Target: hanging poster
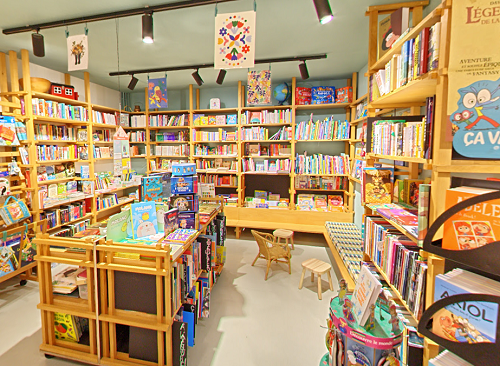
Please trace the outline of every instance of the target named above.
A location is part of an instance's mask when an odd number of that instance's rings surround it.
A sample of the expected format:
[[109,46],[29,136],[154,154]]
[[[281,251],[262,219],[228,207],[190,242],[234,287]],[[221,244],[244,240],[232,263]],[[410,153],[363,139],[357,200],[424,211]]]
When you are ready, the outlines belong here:
[[79,35],[71,36],[67,37],[68,71],[83,70],[88,69],[88,37],[83,34]]
[[168,108],[167,87],[167,77],[162,77],[164,78],[150,79],[148,81],[148,89],[149,109],[160,108]]
[[256,11],[247,11],[247,12],[220,14],[216,16],[215,23],[215,69],[250,68],[254,67],[255,49],[255,35]]
[[271,70],[265,70],[263,71],[248,71],[247,88],[247,105],[271,104]]
[[462,157],[476,159],[500,159],[500,48],[491,46],[498,43],[498,36],[500,32],[500,5],[499,1],[483,0],[453,0],[451,40],[450,45],[448,108],[447,113],[449,120],[448,139],[452,138],[454,151]]

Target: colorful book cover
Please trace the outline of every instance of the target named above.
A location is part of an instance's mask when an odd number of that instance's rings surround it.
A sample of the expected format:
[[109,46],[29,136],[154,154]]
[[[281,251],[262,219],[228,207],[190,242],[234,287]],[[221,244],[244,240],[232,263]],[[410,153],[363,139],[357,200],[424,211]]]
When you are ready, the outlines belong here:
[[164,232],[164,218],[165,214],[169,209],[168,205],[166,204],[157,202],[156,205],[156,211],[157,219],[158,231],[160,232]]
[[[440,310],[433,315],[433,325],[432,332],[437,335],[445,339],[457,342],[468,343],[488,343],[496,341],[496,336],[498,312],[498,304],[489,302],[478,301],[452,304]],[[441,276],[437,276],[435,280],[434,301],[454,295],[469,293],[468,291],[446,279]]]
[[141,202],[137,203],[133,203],[130,208],[132,220],[132,235],[134,239],[135,239],[158,233],[157,219],[156,212],[156,207],[155,202]]
[[384,168],[379,168],[365,167],[363,171],[364,199],[364,203],[376,203],[374,204],[388,203],[392,203],[393,186],[391,178],[391,170]]
[[162,78],[148,79],[148,93],[149,107],[150,109],[161,108],[168,108],[167,87],[167,77]]
[[161,176],[151,176],[147,177],[143,177],[141,187],[142,197],[142,201],[153,201],[162,202],[162,193],[163,187],[161,179]]
[[127,237],[127,226],[130,219],[130,210],[126,210],[111,216],[107,222],[106,231],[106,236],[107,240],[120,241]]
[[237,115],[233,114],[231,115],[227,115],[226,119],[226,123],[228,124],[235,125],[237,124]]
[[179,224],[178,219],[179,210],[177,208],[173,208],[164,213],[164,234],[168,234],[174,231],[179,228]]
[[79,338],[77,326],[74,316],[67,314],[56,312],[54,312],[54,325],[55,335],[57,339],[69,341],[78,342]]
[[[465,209],[454,215],[445,222],[442,245],[444,249],[457,250],[465,250],[477,248],[500,239],[500,222],[494,213],[498,211],[498,207],[500,207],[500,200],[491,200]],[[469,187],[460,187],[452,189],[448,189],[446,193],[445,208],[448,209],[458,203],[474,196],[491,192],[492,190]]]
[[380,282],[371,272],[366,266],[362,266],[358,277],[356,281],[356,285],[353,294],[351,298],[353,307],[352,308],[353,314],[359,325],[364,326],[364,325],[368,319],[370,312],[370,306],[374,304],[377,300],[382,287]]
[[430,202],[430,196],[431,184],[420,184],[419,189],[418,215],[418,243],[422,248],[423,243],[423,239],[424,239],[428,229],[429,212]]
[[262,71],[248,71],[247,88],[247,105],[271,104],[271,70],[264,70]]

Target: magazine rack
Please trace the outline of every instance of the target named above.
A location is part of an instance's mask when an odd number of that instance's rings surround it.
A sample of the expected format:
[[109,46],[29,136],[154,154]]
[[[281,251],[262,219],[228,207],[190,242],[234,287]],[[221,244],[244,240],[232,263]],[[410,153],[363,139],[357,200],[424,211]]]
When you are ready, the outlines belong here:
[[[457,303],[474,302],[480,301],[500,304],[500,297],[491,295],[481,294],[462,294],[451,296],[437,301],[428,308],[423,314],[418,326],[418,331],[425,336],[433,341],[464,359],[475,365],[488,366],[500,365],[500,343],[470,343],[455,342],[441,337],[432,332],[432,319],[436,312],[449,305]],[[498,312],[498,317],[496,321],[496,333],[495,338],[497,339],[500,334],[500,312]]]
[[455,214],[468,207],[474,205],[484,202],[496,199],[500,199],[500,191],[496,191],[490,193],[479,195],[460,202],[444,212],[433,222],[426,235],[423,244],[423,249],[426,251],[471,267],[496,275],[500,276],[500,266],[498,265],[500,258],[500,241],[496,241],[475,249],[465,250],[448,250],[442,248],[442,239],[431,241],[436,233],[443,224]]

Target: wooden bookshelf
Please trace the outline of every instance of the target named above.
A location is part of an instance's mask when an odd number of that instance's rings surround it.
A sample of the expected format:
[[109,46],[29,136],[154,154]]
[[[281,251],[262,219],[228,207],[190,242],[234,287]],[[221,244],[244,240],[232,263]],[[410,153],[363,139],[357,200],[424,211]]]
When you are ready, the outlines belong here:
[[350,107],[351,103],[334,103],[332,104],[320,104],[300,105],[296,105],[295,108],[297,110],[310,110],[331,109],[344,109]]

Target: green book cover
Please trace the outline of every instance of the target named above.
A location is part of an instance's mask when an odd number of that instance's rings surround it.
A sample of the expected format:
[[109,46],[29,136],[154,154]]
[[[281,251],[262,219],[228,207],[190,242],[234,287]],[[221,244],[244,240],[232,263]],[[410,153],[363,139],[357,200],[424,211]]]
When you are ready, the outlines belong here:
[[130,221],[130,210],[127,210],[111,216],[107,224],[107,228],[106,235],[108,240],[119,241],[124,240],[127,236],[127,226]]

